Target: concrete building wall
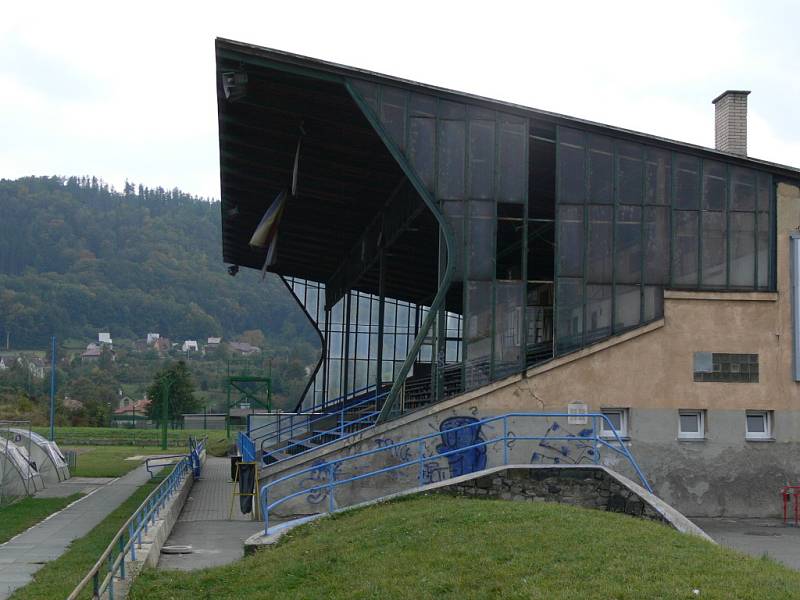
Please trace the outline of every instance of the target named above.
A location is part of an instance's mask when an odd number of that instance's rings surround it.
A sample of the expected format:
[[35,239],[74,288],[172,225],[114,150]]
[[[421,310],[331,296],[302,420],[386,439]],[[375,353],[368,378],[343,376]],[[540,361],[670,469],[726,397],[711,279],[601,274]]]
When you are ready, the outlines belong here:
[[[338,479],[422,457],[421,464],[336,489],[337,502],[346,504],[397,491],[419,479],[425,484],[457,474],[465,465],[439,455],[448,446],[439,431],[452,423],[515,412],[566,412],[570,403],[583,402],[593,411],[616,407],[629,409],[629,446],[659,496],[687,516],[775,516],[781,511],[780,486],[800,482],[796,458],[800,453],[800,386],[791,378],[792,326],[789,272],[789,233],[800,226],[800,187],[780,183],[777,195],[777,292],[760,293],[666,291],[664,319],[530,370],[525,376],[515,376],[378,426],[350,439],[272,467],[266,471],[268,481],[316,463],[316,470],[273,490],[273,499],[303,487],[326,483],[330,474],[329,461],[431,433],[431,437],[422,444],[405,446],[334,466]],[[759,354],[759,383],[694,382],[694,352]],[[585,444],[518,440],[509,447],[510,461],[517,464],[533,462],[587,463],[595,459]],[[548,431],[578,435],[582,426],[570,426],[565,419],[516,419],[507,426],[517,435],[545,435]],[[745,437],[745,410],[774,410],[772,438],[754,442]],[[700,440],[678,440],[678,410],[705,409],[705,437]],[[489,444],[483,458],[472,455],[463,457],[473,470],[503,464],[503,444]],[[324,489],[315,494],[298,498],[289,512],[314,512],[314,504],[328,500]],[[600,462],[635,479],[635,475],[622,459],[606,449]],[[502,434],[502,422],[484,426],[478,434],[487,440]]]

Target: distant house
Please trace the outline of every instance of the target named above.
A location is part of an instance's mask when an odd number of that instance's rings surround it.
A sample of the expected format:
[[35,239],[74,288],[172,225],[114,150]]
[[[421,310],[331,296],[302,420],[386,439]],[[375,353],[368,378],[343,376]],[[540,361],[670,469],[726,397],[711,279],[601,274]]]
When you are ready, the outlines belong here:
[[196,340],[185,340],[181,348],[183,352],[198,351],[198,345]]
[[38,379],[44,379],[46,370],[46,365],[45,361],[39,358],[34,357],[27,360],[27,368],[33,378]]
[[93,343],[87,344],[87,346],[85,351],[81,355],[81,359],[82,363],[94,362],[98,361],[101,355],[102,351],[100,345]]
[[148,346],[149,346],[153,344],[160,338],[160,334],[158,333],[148,333],[147,335],[146,342]]
[[101,344],[108,344],[106,345],[112,346],[113,344],[112,339],[110,333],[106,332],[101,332],[99,333],[98,334],[98,342]]
[[207,346],[214,348],[218,347],[221,343],[222,338],[220,337],[209,337],[207,340]]
[[113,419],[114,423],[118,426],[136,426],[137,422],[143,422],[148,420],[146,414],[151,401],[146,398],[136,401],[126,396],[121,401],[119,407],[114,410]]
[[7,370],[9,367],[5,362],[3,357],[0,357],[0,371]]
[[153,342],[153,348],[157,350],[159,353],[163,353],[168,352],[171,348],[171,343],[169,338],[164,337],[160,337]]
[[232,352],[240,355],[247,356],[257,354],[261,352],[261,349],[246,342],[229,342],[228,345],[231,351]]
[[[87,345],[86,351],[81,354],[81,359],[82,363],[95,362],[99,360],[102,354],[103,348],[101,345],[95,343],[91,343]],[[116,356],[113,350],[110,350],[111,354],[111,360],[115,362]]]

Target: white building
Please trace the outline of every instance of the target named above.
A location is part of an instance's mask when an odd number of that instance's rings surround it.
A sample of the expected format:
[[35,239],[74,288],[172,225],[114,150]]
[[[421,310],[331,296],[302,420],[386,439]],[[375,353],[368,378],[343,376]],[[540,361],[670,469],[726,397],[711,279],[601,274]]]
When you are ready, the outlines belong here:
[[147,333],[146,343],[148,346],[153,344],[160,338],[160,334],[158,333]]
[[196,340],[185,340],[182,346],[182,351],[185,352],[194,351],[198,351],[198,345]]

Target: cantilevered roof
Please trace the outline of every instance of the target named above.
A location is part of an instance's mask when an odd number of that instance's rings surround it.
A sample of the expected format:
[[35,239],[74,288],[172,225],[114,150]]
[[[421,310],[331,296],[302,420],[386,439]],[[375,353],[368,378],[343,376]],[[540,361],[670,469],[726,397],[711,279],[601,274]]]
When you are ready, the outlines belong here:
[[[227,263],[261,269],[266,257],[266,250],[249,248],[248,242],[257,224],[275,196],[290,183],[298,136],[304,131],[297,197],[288,203],[280,225],[277,261],[270,271],[324,282],[330,278],[357,242],[361,234],[404,179],[404,175],[345,88],[344,80],[361,80],[385,84],[567,126],[575,126],[609,136],[756,168],[790,179],[800,178],[798,169],[541,110],[433,86],[244,43],[218,38],[216,48],[222,207],[223,255]],[[423,217],[393,251],[406,259],[396,266],[400,277],[386,293],[398,298],[419,301],[436,291],[436,227],[432,218]],[[227,99],[223,85],[223,73],[245,73],[244,96]],[[372,292],[377,284],[373,272],[360,288]]]

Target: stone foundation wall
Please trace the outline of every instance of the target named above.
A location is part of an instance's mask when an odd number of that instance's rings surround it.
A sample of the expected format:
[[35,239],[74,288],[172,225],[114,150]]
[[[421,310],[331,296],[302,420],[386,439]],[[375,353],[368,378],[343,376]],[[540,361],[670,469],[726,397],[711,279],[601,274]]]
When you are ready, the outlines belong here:
[[541,502],[554,502],[613,512],[617,512],[661,522],[669,523],[659,512],[632,490],[620,484],[606,470],[598,468],[564,469],[551,467],[547,469],[509,469],[496,471],[487,475],[440,488],[436,492],[450,495],[482,497],[516,501]]

